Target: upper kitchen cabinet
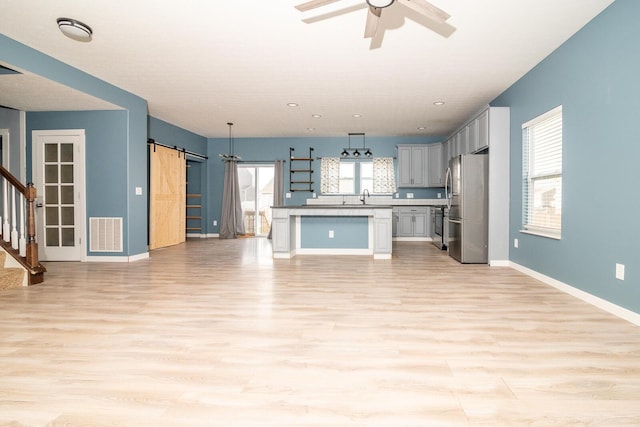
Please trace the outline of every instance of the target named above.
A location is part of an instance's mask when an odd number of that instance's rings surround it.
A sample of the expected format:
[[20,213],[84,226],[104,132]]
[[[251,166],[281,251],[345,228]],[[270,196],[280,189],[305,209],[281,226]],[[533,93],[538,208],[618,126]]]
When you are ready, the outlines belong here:
[[489,146],[489,109],[486,109],[470,122],[467,124],[466,128],[468,136],[468,148],[466,152],[473,153],[481,151]]
[[458,155],[470,153],[476,153],[485,149],[491,145],[491,141],[496,139],[495,130],[492,134],[492,128],[499,128],[503,125],[499,107],[487,107],[483,111],[476,115],[457,131],[448,140],[448,153],[444,153],[443,159],[447,159],[443,162],[446,165],[449,159]]
[[419,144],[414,145],[397,145],[398,161],[398,187],[427,187],[427,174],[428,156],[427,145]]
[[443,145],[442,143],[428,144],[428,187],[444,187],[444,172],[442,158]]

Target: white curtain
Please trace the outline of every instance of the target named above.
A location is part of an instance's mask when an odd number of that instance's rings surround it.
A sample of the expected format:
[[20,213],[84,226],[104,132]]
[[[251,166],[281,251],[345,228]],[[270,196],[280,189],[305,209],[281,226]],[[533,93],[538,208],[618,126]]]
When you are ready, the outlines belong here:
[[373,158],[373,193],[394,193],[396,190],[394,166],[394,161],[392,157],[381,157],[377,158]]
[[324,157],[321,160],[321,194],[338,194],[340,190],[340,158]]
[[[274,207],[284,206],[284,160],[276,160],[274,164],[273,204]],[[269,232],[268,239],[272,239],[272,228],[273,222],[272,220]]]
[[219,238],[223,239],[235,239],[239,235],[244,235],[245,233],[239,187],[238,176],[237,161],[228,159],[225,163],[225,173],[223,194],[222,207],[221,226]]

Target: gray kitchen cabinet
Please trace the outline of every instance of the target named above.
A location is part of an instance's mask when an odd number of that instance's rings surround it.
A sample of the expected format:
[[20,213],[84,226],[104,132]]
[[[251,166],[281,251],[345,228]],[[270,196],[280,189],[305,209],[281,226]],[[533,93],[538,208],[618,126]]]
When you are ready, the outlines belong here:
[[428,157],[427,145],[423,144],[418,144],[414,145],[397,145],[398,163],[398,187],[427,187],[427,155]]
[[413,206],[411,207],[401,207],[397,208],[397,223],[395,237],[430,237],[429,207]]
[[428,187],[444,187],[444,171],[442,161],[442,157],[443,143],[428,144]]
[[481,150],[489,146],[489,109],[485,109],[476,119],[477,127],[477,135],[478,133],[477,142],[477,150]]

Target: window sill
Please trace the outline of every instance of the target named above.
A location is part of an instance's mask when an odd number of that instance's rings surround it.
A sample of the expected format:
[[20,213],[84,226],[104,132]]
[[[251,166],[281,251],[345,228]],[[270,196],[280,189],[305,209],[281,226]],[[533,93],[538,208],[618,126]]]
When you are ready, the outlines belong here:
[[522,233],[532,235],[557,240],[561,240],[561,234],[559,233],[553,233],[536,230],[529,230],[523,229],[525,230],[519,230],[521,234]]

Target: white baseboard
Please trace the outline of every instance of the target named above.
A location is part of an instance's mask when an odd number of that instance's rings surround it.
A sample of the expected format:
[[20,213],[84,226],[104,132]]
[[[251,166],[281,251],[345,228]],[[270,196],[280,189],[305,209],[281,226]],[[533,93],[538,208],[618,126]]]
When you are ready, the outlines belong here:
[[405,242],[431,242],[434,240],[430,237],[392,237],[392,241]]
[[543,282],[553,287],[614,315],[640,327],[640,314],[617,305],[557,280],[516,263],[510,262],[511,267],[527,275]]
[[370,256],[373,255],[373,251],[370,249],[358,249],[336,248],[296,248],[296,255],[366,255]]
[[197,233],[187,233],[186,236],[188,238],[215,238],[219,237],[219,234],[215,234]]
[[511,267],[512,265],[512,263],[508,260],[491,260],[490,259],[489,264],[491,267]]
[[85,259],[86,262],[99,262],[120,263],[124,263],[133,262],[149,258],[149,252],[144,253],[131,256],[87,256]]

